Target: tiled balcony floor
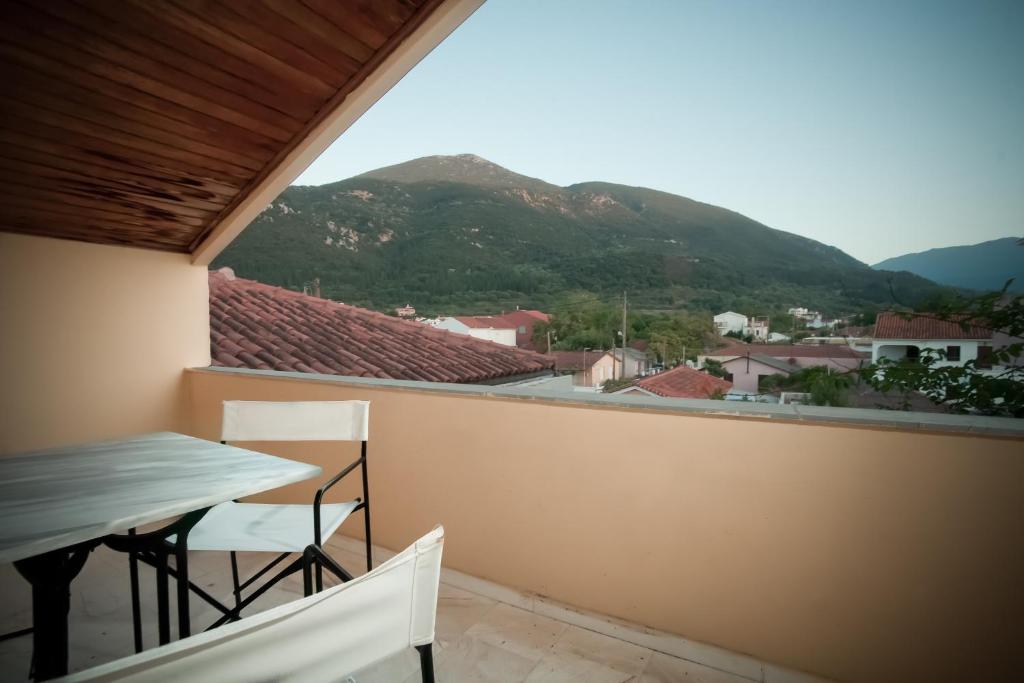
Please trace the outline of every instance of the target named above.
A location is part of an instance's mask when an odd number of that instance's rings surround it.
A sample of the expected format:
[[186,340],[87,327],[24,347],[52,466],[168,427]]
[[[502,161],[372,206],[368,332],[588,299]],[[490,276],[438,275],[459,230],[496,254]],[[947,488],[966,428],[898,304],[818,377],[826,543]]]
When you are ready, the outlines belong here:
[[[771,668],[736,654],[733,658],[719,649],[720,669],[659,652],[516,606],[516,593],[506,603],[456,586],[443,577],[440,591],[435,644],[435,668],[438,681],[462,682],[491,681],[506,683],[531,682],[656,683],[682,681],[693,683],[748,683],[752,681],[811,681],[811,677],[772,675]],[[101,547],[94,552],[73,585],[70,624],[70,667],[77,671],[132,653],[130,598],[126,556]],[[30,590],[11,565],[1,565],[0,576],[0,632],[5,633],[31,625]],[[230,566],[225,553],[193,552],[190,556],[190,572],[194,581],[225,602],[230,594]],[[418,655],[413,650],[340,680],[358,683],[389,683],[420,680]],[[31,653],[31,636],[0,642],[0,681],[26,681]],[[156,642],[156,612],[153,570],[144,566],[140,569],[146,646],[151,648]],[[295,574],[270,591],[253,607],[265,609],[302,596],[301,574]],[[354,552],[352,539],[339,539],[328,544],[331,554],[353,573],[366,566],[362,554]],[[197,631],[214,620],[217,611],[192,596],[193,629]],[[243,577],[255,571],[268,556],[249,553],[239,555]],[[172,634],[176,627],[172,611]]]

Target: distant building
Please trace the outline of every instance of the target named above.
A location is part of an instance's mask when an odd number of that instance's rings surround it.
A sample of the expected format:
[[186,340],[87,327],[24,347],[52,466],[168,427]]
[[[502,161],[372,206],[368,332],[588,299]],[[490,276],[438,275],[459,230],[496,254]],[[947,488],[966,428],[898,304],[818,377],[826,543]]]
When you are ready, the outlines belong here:
[[407,318],[413,318],[416,314],[416,309],[411,306],[412,305],[407,304],[406,306],[395,309],[395,312],[398,317]]
[[769,318],[765,317],[750,317],[743,329],[744,336],[752,337],[754,341],[767,342],[769,335]]
[[737,356],[722,362],[722,366],[729,375],[725,376],[732,382],[736,390],[753,394],[760,393],[759,383],[762,377],[770,375],[789,375],[800,369],[795,364],[763,354],[749,353],[743,356]]
[[803,345],[799,344],[777,345],[759,345],[731,344],[724,348],[698,356],[698,366],[703,367],[706,360],[715,360],[723,364],[735,358],[754,354],[780,360],[797,369],[809,367],[826,367],[840,371],[856,369],[870,361],[870,354],[858,352],[847,346],[833,345]]
[[601,386],[604,382],[613,378],[618,363],[610,352],[602,350],[589,350],[587,351],[554,351],[547,355],[554,361],[555,371],[560,374],[573,374],[573,386],[596,388]]
[[729,332],[733,332],[738,334],[742,334],[744,329],[747,325],[747,316],[732,311],[728,311],[723,313],[718,314],[713,317],[714,325],[720,335],[724,335]]
[[767,341],[770,343],[775,343],[786,342],[791,341],[791,337],[787,335],[775,332],[769,332]]
[[493,316],[459,316],[455,317],[442,317],[428,323],[437,328],[509,346],[516,346],[516,328]]
[[465,316],[443,317],[431,320],[423,320],[424,323],[453,332],[524,349],[536,350],[533,341],[534,325],[539,322],[549,322],[550,316],[538,310],[517,310],[495,316]]
[[945,360],[936,362],[935,367],[950,366],[960,366],[971,360],[976,360],[979,366],[983,366],[993,347],[991,330],[950,320],[941,320],[931,316],[916,314],[906,314],[889,311],[877,315],[871,353],[872,363],[884,358],[897,361],[918,359],[924,349],[941,350],[945,352]]

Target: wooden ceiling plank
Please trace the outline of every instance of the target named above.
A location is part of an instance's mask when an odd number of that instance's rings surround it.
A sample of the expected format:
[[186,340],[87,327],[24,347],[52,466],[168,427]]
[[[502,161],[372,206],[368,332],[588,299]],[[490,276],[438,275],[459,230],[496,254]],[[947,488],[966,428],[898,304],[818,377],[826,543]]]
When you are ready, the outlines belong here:
[[83,144],[102,151],[113,145],[127,151],[127,155],[142,153],[157,163],[182,170],[195,169],[242,179],[251,176],[253,169],[222,161],[190,152],[181,147],[168,146],[102,126],[71,116],[43,109],[0,97],[0,104],[7,118],[21,130],[40,131],[41,127],[55,130],[60,135],[77,137],[84,136]]
[[129,229],[163,228],[169,230],[179,231],[183,234],[194,234],[201,229],[201,220],[169,217],[156,212],[151,216],[137,216],[122,214],[99,208],[90,208],[64,203],[58,204],[49,199],[43,200],[25,196],[13,196],[5,199],[5,204],[0,209],[0,221],[6,216],[10,214],[47,216],[62,220],[83,216],[115,225],[122,225]]
[[160,187],[151,188],[131,186],[101,177],[87,175],[17,159],[11,159],[5,154],[0,160],[0,172],[10,183],[21,185],[27,184],[48,191],[53,189],[84,197],[113,197],[128,203],[174,211],[182,215],[208,219],[211,214],[223,208],[223,199],[219,202],[204,201],[189,197],[181,197],[167,192]]
[[0,144],[4,144],[4,155],[10,158],[27,159],[43,165],[56,165],[101,178],[117,179],[125,183],[136,183],[142,188],[147,188],[158,184],[165,192],[217,202],[227,201],[237,195],[241,186],[227,184],[221,180],[200,177],[194,173],[186,175],[180,171],[148,163],[139,164],[68,144],[66,140],[55,142],[34,136],[26,132],[6,130],[0,127]]
[[[283,20],[254,2],[238,3],[224,3],[217,0],[188,0],[174,3],[184,12],[192,14],[195,18],[215,25],[238,39],[267,54],[279,55],[289,63],[302,67],[304,71],[315,74],[335,90],[343,85],[360,67],[360,63],[328,46],[328,57],[313,49],[309,34],[290,22]],[[329,96],[318,91],[321,102]],[[294,90],[295,84],[291,83],[287,87]]]
[[131,221],[138,224],[157,226],[162,219],[167,225],[179,224],[199,229],[210,217],[181,216],[170,210],[162,213],[151,205],[124,203],[115,199],[104,197],[88,196],[66,191],[61,188],[47,189],[27,184],[21,184],[10,178],[6,169],[0,168],[0,178],[17,190],[15,199],[6,200],[13,206],[25,206],[24,201],[35,201],[38,205],[50,207],[61,206],[72,210],[76,213],[82,212],[93,215],[118,216],[125,222]]
[[[203,62],[217,67],[243,79],[253,79],[253,62],[240,58],[216,44],[212,44],[139,8],[124,2],[94,2],[90,0],[72,0],[84,5],[91,11],[104,16],[111,21],[123,23],[149,38],[186,52]],[[297,85],[306,93],[323,98],[322,84],[335,88],[344,83],[350,75],[300,52],[289,56],[293,67],[323,83],[314,87],[304,82],[297,84],[294,79],[282,76],[276,71],[262,69],[255,82],[269,90],[284,92],[295,89]]]
[[165,101],[173,102],[183,107],[218,118],[248,130],[279,140],[288,139],[292,135],[291,131],[271,124],[247,114],[176,89],[127,68],[121,64],[101,59],[72,45],[53,40],[39,34],[28,36],[21,30],[0,20],[0,47],[5,43],[15,43],[30,51],[34,50],[49,55],[60,55],[56,58],[67,65],[73,72],[80,68],[99,77],[136,89]]
[[224,69],[219,61],[203,61],[179,45],[166,45],[153,37],[139,32],[138,27],[111,20],[107,17],[93,12],[92,8],[104,4],[95,2],[87,6],[79,5],[69,0],[49,0],[39,6],[44,11],[62,18],[84,30],[95,34],[110,42],[115,43],[131,51],[148,56],[157,62],[174,68],[193,77],[252,101],[261,103],[296,120],[304,120],[311,108],[315,108],[323,98],[298,91],[283,84],[278,87],[269,87],[266,78],[252,79],[252,67],[243,78]]
[[[258,26],[275,26],[274,32],[270,36],[270,40],[282,40],[290,45],[299,47],[319,62],[326,63],[344,71],[347,75],[346,81],[361,68],[362,63],[336,47],[333,42],[324,40],[302,27],[265,6],[256,2],[250,2],[244,5],[244,17]],[[270,51],[278,49],[274,43],[251,33],[247,37],[258,47]],[[243,13],[241,6],[222,6],[222,11],[237,15]],[[232,26],[245,27],[245,23],[240,22]],[[337,86],[344,87],[344,81]]]
[[5,99],[17,101],[26,106],[34,106],[53,112],[69,111],[76,118],[165,146],[185,148],[189,151],[209,158],[222,160],[247,169],[259,169],[273,156],[268,152],[264,152],[258,157],[239,153],[221,146],[212,145],[202,141],[154,127],[112,113],[86,106],[68,107],[68,99],[63,99],[29,87],[14,87],[7,91],[7,97],[0,96],[0,103]]
[[168,23],[190,33],[199,39],[209,43],[229,52],[251,65],[257,73],[267,72],[297,87],[305,88],[314,93],[322,93],[325,83],[319,79],[274,55],[265,52],[182,9],[166,2],[154,3],[147,0],[122,0],[141,10],[151,13],[162,22]]
[[393,19],[387,19],[381,16],[374,16],[360,8],[355,3],[347,2],[342,3],[335,0],[301,0],[308,8],[329,21],[338,29],[348,34],[374,50],[378,49],[385,43],[387,39],[402,23],[397,17]]
[[218,147],[220,153],[238,154],[255,161],[264,160],[276,152],[277,146],[261,138],[259,142],[250,139],[244,140],[235,135],[218,135],[210,131],[127,102],[102,95],[94,90],[82,87],[74,83],[44,77],[40,74],[20,65],[7,61],[0,57],[0,81],[19,94],[20,99],[39,97],[51,102],[63,101],[80,116],[87,110],[95,113],[111,123],[123,119],[127,124],[144,126],[175,135],[178,140],[186,139],[199,142],[210,147]]
[[121,216],[107,216],[76,207],[71,207],[65,212],[45,207],[15,206],[14,204],[0,208],[0,225],[15,224],[25,225],[34,222],[58,234],[63,226],[82,227],[90,225],[124,233],[133,241],[146,236],[150,238],[161,233],[166,237],[166,241],[185,245],[198,228],[181,224],[174,226],[165,224],[161,225],[159,221],[139,221]]
[[372,47],[364,44],[352,36],[340,30],[323,17],[299,2],[292,0],[262,0],[263,3],[279,16],[291,21],[311,34],[336,47],[342,53],[349,56],[361,65],[366,63],[373,55],[375,51]]
[[48,226],[41,226],[32,219],[12,219],[3,226],[5,231],[45,237],[67,239],[84,242],[117,246],[130,246],[177,253],[187,253],[187,248],[178,241],[172,241],[165,238],[143,236],[128,236],[121,232],[100,224],[80,222],[73,226],[66,224],[61,225],[56,230]]
[[[75,85],[86,88],[111,101],[112,105],[123,103],[132,105],[206,131],[210,134],[229,140],[235,145],[244,144],[246,140],[251,140],[255,146],[263,146],[273,150],[279,147],[278,143],[287,139],[287,133],[275,129],[276,135],[270,136],[243,128],[233,123],[155,96],[96,74],[79,69],[75,73]],[[0,40],[0,57],[4,64],[11,64],[38,72],[43,76],[39,81],[58,89],[62,88],[71,65],[31,51],[22,46]]]
[[303,121],[278,111],[258,101],[241,96],[184,72],[172,65],[161,63],[145,53],[136,52],[109,41],[91,31],[82,29],[69,22],[31,7],[6,0],[6,8],[0,14],[13,27],[44,34],[57,41],[81,49],[109,62],[128,66],[134,73],[161,84],[164,89],[179,91],[233,111],[242,112],[256,120],[287,130],[295,130]]

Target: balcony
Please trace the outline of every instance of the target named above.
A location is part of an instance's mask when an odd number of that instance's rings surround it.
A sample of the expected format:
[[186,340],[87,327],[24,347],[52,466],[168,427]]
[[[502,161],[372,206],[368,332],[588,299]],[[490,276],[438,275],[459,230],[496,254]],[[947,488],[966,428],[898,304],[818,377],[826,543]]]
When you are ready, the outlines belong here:
[[[183,373],[189,433],[216,440],[222,400],[371,400],[370,466],[375,540],[385,549],[398,549],[439,521],[447,527],[445,591],[440,610],[439,670],[442,680],[808,680],[800,675],[850,681],[1004,680],[1023,663],[1013,635],[1020,611],[1022,430],[1013,420],[791,406],[734,406],[712,401],[650,402],[636,398],[589,395],[569,400],[528,395],[527,390],[224,369],[193,369]],[[109,557],[86,571],[72,624],[73,668],[126,654],[131,645],[125,563]],[[269,452],[335,469],[330,451],[317,443],[269,447]],[[228,573],[224,558],[196,556],[201,577],[225,596]],[[416,666],[414,657],[389,662],[355,680],[400,680]],[[308,501],[316,481],[265,494],[260,501]],[[3,644],[4,671],[22,673],[26,665],[24,644]],[[334,548],[349,567],[360,567],[355,539],[339,538]],[[4,627],[24,626],[25,612],[10,603]],[[27,600],[6,575],[3,594]],[[295,584],[277,593],[276,600],[293,599],[301,590]],[[113,596],[115,608],[99,607]]]

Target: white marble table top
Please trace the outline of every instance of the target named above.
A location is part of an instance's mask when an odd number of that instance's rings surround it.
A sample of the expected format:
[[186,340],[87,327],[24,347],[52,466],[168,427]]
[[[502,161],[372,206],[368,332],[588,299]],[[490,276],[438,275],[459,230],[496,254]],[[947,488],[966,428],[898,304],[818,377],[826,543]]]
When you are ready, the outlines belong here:
[[322,471],[319,467],[178,434],[166,432],[46,450],[0,458],[0,562],[11,562],[221,503],[317,476]]

